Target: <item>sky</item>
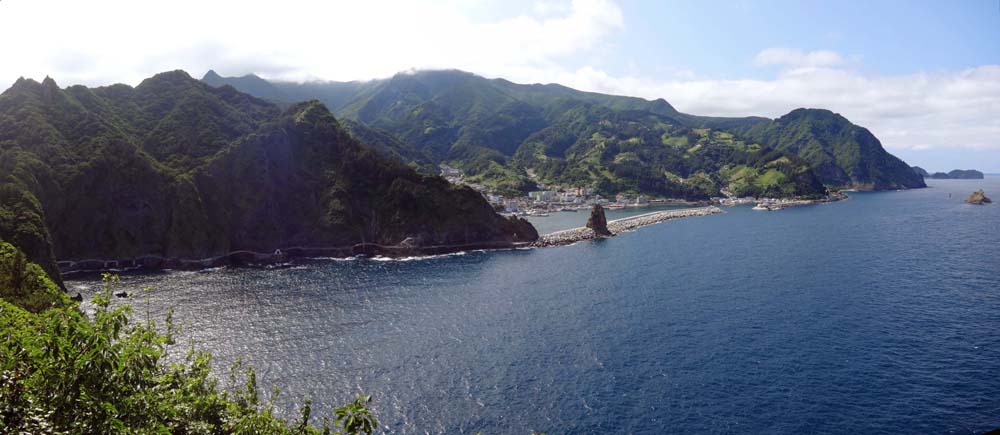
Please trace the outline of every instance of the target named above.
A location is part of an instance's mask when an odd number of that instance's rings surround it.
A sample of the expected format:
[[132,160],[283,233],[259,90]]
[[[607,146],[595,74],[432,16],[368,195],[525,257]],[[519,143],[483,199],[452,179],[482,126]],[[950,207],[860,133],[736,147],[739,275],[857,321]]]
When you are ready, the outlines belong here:
[[0,0],[0,84],[12,84],[18,77],[53,78],[61,85],[135,84],[158,72],[182,68],[197,78],[211,68],[223,75],[257,74],[265,78],[285,80],[368,80],[416,69],[454,68],[522,83],[558,83],[584,90],[665,99],[681,111],[701,115],[778,117],[798,107],[828,108],[871,130],[891,153],[931,171],[971,168],[1000,174],[1000,0],[923,1],[703,0],[531,0],[335,1],[175,0],[170,2],[137,0]]

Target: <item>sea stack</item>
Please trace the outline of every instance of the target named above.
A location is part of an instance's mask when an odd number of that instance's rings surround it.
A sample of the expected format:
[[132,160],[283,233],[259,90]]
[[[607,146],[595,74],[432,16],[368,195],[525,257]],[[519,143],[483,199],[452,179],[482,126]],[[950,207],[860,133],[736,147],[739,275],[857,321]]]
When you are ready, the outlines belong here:
[[586,227],[592,229],[596,237],[609,237],[613,235],[608,229],[607,222],[603,207],[599,204],[595,204],[592,209],[591,214],[587,222]]
[[986,197],[984,191],[981,189],[972,193],[964,202],[971,204],[982,205],[988,203],[992,203],[992,200],[990,198]]

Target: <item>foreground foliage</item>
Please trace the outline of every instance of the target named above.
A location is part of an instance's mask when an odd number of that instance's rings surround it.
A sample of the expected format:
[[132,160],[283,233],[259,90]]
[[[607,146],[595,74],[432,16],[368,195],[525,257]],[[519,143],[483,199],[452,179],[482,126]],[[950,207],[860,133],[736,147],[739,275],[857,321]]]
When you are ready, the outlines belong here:
[[[111,304],[111,287],[118,279],[107,276],[107,287],[93,299],[94,313],[87,315],[74,306],[59,306],[40,313],[32,313],[6,300],[0,300],[0,427],[3,433],[62,434],[372,434],[379,424],[368,407],[372,397],[360,396],[350,403],[333,411],[332,418],[323,418],[320,429],[310,424],[312,407],[307,400],[298,419],[291,423],[276,416],[271,403],[262,403],[258,395],[255,372],[239,363],[233,367],[228,385],[223,386],[211,375],[211,354],[190,350],[179,363],[167,363],[177,331],[169,315],[161,326],[152,320],[134,322],[130,305],[115,306]],[[6,278],[7,269],[0,269]]]
[[37,313],[53,307],[64,307],[69,305],[69,299],[66,294],[47,278],[46,273],[36,264],[30,262],[25,254],[10,244],[0,240],[0,298],[20,307],[27,311]]

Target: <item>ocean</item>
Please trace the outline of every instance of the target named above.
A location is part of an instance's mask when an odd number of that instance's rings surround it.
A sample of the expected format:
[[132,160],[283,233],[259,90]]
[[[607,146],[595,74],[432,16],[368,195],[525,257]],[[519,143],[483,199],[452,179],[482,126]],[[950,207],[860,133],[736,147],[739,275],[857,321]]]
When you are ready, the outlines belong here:
[[[749,206],[726,208],[726,214],[668,221],[607,239],[551,248],[467,253],[420,259],[317,260],[279,269],[224,268],[200,272],[168,272],[124,275],[123,286],[140,294],[130,299],[138,316],[163,317],[169,308],[183,327],[178,353],[190,346],[211,351],[221,380],[237,358],[254,366],[265,398],[273,385],[282,389],[275,408],[290,418],[306,396],[313,399],[314,415],[328,415],[328,410],[362,392],[373,395],[373,407],[386,433],[513,434],[820,434],[974,434],[1000,428],[1000,205],[971,206],[961,200],[980,187],[1000,201],[1000,176],[980,180],[928,180],[929,189],[851,194],[849,201],[768,212],[751,210]],[[543,226],[549,231],[585,222],[587,212],[553,214]],[[100,281],[91,278],[68,281],[70,292],[94,293]]]

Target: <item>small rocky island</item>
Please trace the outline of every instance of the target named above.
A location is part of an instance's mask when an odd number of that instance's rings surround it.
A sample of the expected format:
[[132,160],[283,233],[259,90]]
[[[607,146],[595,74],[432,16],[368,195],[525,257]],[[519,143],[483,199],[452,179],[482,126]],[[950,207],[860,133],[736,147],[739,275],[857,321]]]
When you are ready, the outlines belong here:
[[608,228],[605,213],[603,207],[599,204],[595,204],[592,209],[591,214],[586,224],[586,227],[594,231],[594,236],[598,238],[609,237],[613,235]]
[[978,205],[982,205],[993,202],[990,198],[986,197],[984,191],[981,189],[972,193],[965,201],[966,203]]

